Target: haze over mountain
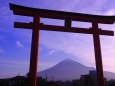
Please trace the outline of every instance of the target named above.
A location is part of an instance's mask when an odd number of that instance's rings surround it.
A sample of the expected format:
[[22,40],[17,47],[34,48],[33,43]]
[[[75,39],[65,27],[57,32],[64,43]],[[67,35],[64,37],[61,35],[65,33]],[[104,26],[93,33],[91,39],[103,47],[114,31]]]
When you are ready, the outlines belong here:
[[[89,71],[93,70],[97,70],[96,69],[92,67],[88,67],[81,64],[77,62],[70,59],[66,59],[60,62],[54,66],[45,70],[38,72],[38,76],[40,76],[44,78],[46,77],[46,73],[47,75],[47,79],[49,80],[53,80],[51,79],[56,80],[68,80],[79,79],[81,75],[89,74]],[[104,74],[107,79],[115,79],[115,73],[105,71]]]

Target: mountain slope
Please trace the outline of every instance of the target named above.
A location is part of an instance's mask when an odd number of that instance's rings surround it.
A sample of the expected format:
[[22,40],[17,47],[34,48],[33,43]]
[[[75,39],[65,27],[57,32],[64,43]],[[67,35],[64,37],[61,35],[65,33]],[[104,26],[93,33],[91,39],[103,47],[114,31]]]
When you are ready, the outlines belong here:
[[[38,76],[42,76],[44,79],[46,77],[46,73],[47,75],[48,80],[53,80],[51,79],[56,80],[68,80],[79,79],[81,75],[89,74],[90,69],[91,70],[95,70],[96,69],[92,67],[88,67],[81,64],[77,62],[70,59],[66,59],[60,62],[54,66],[50,68],[45,70],[38,73]],[[104,72],[106,77],[108,77],[110,79],[111,78],[115,78],[115,74],[110,72]]]

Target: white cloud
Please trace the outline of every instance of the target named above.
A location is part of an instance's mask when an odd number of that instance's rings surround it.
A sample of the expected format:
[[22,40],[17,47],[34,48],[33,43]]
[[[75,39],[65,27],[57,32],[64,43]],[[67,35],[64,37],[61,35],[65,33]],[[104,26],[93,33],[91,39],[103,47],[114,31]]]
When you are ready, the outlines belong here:
[[55,50],[51,50],[49,53],[49,55],[51,55],[56,52]]
[[2,22],[9,22],[10,24],[14,21],[15,17],[11,14],[11,10],[6,6],[2,6],[4,7],[1,7],[0,14],[1,12],[0,16],[0,20],[1,18]]
[[[54,50],[49,52],[52,53],[50,54],[54,53],[54,51],[60,51],[64,52],[68,54],[70,54],[75,57],[80,59],[82,62],[80,63],[87,65],[87,66],[91,66],[95,67],[95,58],[94,54],[93,39],[92,35],[87,35],[75,33],[75,34],[66,33],[52,32],[40,32],[42,33],[41,37],[40,44],[52,50]],[[101,39],[101,44],[102,56],[104,67],[104,69],[113,72],[111,71],[115,71],[114,68],[113,70],[115,64],[114,64],[113,60],[115,55],[115,45],[114,47],[115,41],[115,37],[113,36],[101,36],[100,41]],[[110,63],[112,62],[113,64]],[[110,67],[111,65],[111,69]]]
[[[79,55],[79,59],[83,62],[80,62],[89,66],[95,66],[94,48],[93,45],[93,37],[88,35],[80,35],[76,33],[77,34],[70,34],[51,32],[42,32],[41,38],[41,42],[40,44],[50,49],[57,51],[62,51],[66,53],[68,53],[75,56],[77,59]],[[73,3],[72,6],[66,6],[69,4],[64,5],[62,8],[62,10],[78,12],[95,14],[104,15],[115,15],[115,10],[112,8],[110,8],[115,4],[111,4],[111,7],[108,7],[110,6],[109,1],[105,0],[97,0],[92,2],[91,0],[83,0],[81,4],[80,2],[78,6],[77,4],[79,3]],[[101,36],[101,44],[102,56],[104,67],[104,69],[109,71],[113,71],[115,72],[114,68],[115,66],[114,60],[115,52],[115,37],[113,36]],[[100,25],[100,26],[102,29],[111,30],[115,30],[115,25]],[[78,24],[76,21],[76,26],[78,26]],[[87,25],[82,25],[81,23],[81,26],[85,26]],[[77,1],[81,2],[79,0]],[[50,52],[52,52],[51,50]],[[86,2],[88,3],[85,3]]]
[[[69,34],[61,33],[63,34],[57,33],[51,33],[51,35],[49,31],[49,35],[48,33],[44,33],[41,37],[41,45],[45,46],[54,51],[49,51],[51,52],[49,54],[55,53],[53,52],[56,51],[64,51],[62,52],[68,53],[77,57],[78,55],[82,61],[86,63],[88,64],[86,65],[91,65],[95,63],[94,58],[93,41],[92,37],[86,35],[72,34],[67,33]],[[80,4],[80,0],[69,1],[63,0],[65,1],[60,0],[56,2],[55,4],[53,0],[51,0],[51,1],[47,3],[45,0],[46,4],[41,6],[43,6],[45,8],[47,4],[48,10],[51,6],[51,9],[60,10],[70,11],[86,13],[97,14],[102,14],[104,12],[105,15],[113,15],[115,14],[115,10],[114,10],[110,8],[105,11],[104,10],[102,9],[107,7],[105,6],[114,5],[114,2],[113,4],[108,3],[111,1],[103,0],[95,0],[97,1],[89,0],[82,0]],[[113,62],[114,58],[115,44],[115,37],[105,37],[105,39],[102,38],[101,40],[102,48],[102,53],[104,64],[107,67],[105,68],[110,70],[109,67],[114,68],[114,65],[112,65],[111,62],[114,64]],[[9,10],[10,9],[4,8],[2,9],[4,13],[2,13],[3,15],[4,16],[0,18],[3,18],[7,20],[12,20],[11,19],[14,21],[15,17],[11,13],[9,17]],[[24,48],[23,44],[18,41],[16,43],[18,47]],[[26,39],[29,38],[31,38],[30,35],[26,34],[24,32],[24,38],[27,35]],[[31,5],[34,6],[38,7],[38,5],[37,0],[35,1],[37,2]],[[104,6],[106,2],[109,5]],[[60,1],[64,3],[63,4],[61,3],[60,2]],[[3,52],[1,49],[0,52]],[[6,18],[8,17],[10,18],[8,19]],[[105,25],[104,27],[106,28]],[[110,28],[109,26],[108,29]],[[48,4],[49,3],[51,4]],[[17,36],[17,33],[16,34]],[[110,58],[112,59],[109,59]]]
[[104,15],[115,15],[115,9],[111,9],[109,10],[105,12],[104,11]]
[[16,43],[18,47],[24,48],[24,46],[19,42],[21,41],[17,41]]
[[[52,50],[66,52],[64,53],[68,53],[76,57],[77,59],[78,57],[78,56],[85,60],[86,59],[88,60],[89,58],[89,61],[91,57],[92,59],[93,50],[93,46],[92,42],[93,40],[91,36],[89,35],[78,34],[76,33],[77,34],[72,34],[68,33],[68,34],[63,33],[49,32],[45,32],[42,38],[42,35],[41,38],[41,45],[45,45],[43,46],[47,47]],[[88,58],[85,57],[87,56]]]

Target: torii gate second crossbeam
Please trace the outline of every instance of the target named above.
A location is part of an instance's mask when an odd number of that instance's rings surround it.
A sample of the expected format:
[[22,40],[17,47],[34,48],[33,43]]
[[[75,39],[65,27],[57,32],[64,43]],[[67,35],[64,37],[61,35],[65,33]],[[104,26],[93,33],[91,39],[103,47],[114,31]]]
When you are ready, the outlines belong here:
[[[114,32],[113,31],[103,30],[99,29],[98,24],[98,23],[107,24],[113,24],[115,20],[115,16],[103,16],[93,15],[85,14],[75,13],[59,11],[50,10],[40,9],[33,8],[27,7],[11,4],[10,5],[10,9],[14,11],[12,12],[16,15],[27,16],[33,17],[33,22],[27,23],[15,22],[14,25],[15,28],[21,28],[32,29],[32,38],[31,51],[30,66],[29,75],[29,79],[28,86],[36,86],[36,79],[38,58],[38,46],[39,34],[39,30],[45,30],[54,31],[67,32],[80,33],[89,34],[93,34],[94,47],[95,55],[96,66],[97,76],[98,86],[105,86],[104,81],[103,70],[102,59],[101,52],[100,39],[99,35],[104,35],[113,36],[114,34]],[[42,23],[40,23],[40,18],[49,18],[65,20],[65,26],[64,26],[46,25]],[[90,28],[85,28],[71,27],[71,22],[74,21],[79,21],[88,22],[92,23],[92,27]]]

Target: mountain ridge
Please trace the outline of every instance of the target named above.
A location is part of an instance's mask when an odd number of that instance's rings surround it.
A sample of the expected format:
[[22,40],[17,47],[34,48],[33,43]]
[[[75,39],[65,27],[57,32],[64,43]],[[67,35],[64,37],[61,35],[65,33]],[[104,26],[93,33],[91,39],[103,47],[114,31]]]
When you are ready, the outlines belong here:
[[[97,70],[96,69],[92,67],[88,67],[80,63],[70,59],[66,59],[62,61],[52,67],[42,71],[38,72],[38,75],[44,78],[46,77],[46,73],[47,74],[47,78],[50,80],[52,80],[52,76],[54,80],[67,80],[80,79],[80,76],[83,75],[89,74],[89,71],[93,70]],[[115,73],[104,71],[105,77],[107,77],[109,79],[115,79]]]

